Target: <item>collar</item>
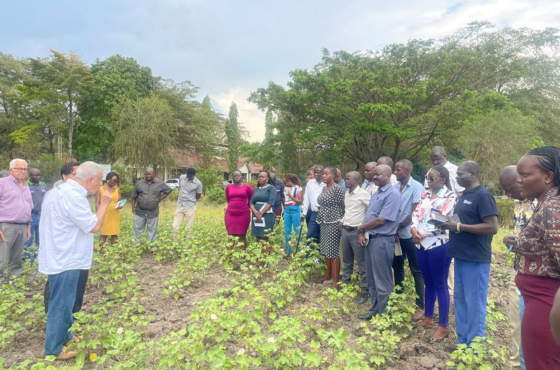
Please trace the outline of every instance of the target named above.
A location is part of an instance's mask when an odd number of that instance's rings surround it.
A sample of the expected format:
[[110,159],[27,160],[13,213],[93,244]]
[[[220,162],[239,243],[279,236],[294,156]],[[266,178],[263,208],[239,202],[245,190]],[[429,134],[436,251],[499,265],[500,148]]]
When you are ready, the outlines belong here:
[[[438,197],[444,197],[445,194],[449,189],[444,185],[438,192],[436,195]],[[426,192],[431,198],[432,193],[431,189],[428,189],[427,188]]]
[[27,182],[29,186],[38,186],[42,185],[42,182],[41,181],[37,184],[36,185],[31,182],[30,181],[28,178]]
[[265,186],[258,186],[259,189],[264,189],[268,187],[268,186],[272,186],[271,185],[267,183]]
[[75,189],[81,194],[84,196],[87,196],[87,190],[81,185],[75,181],[71,179],[67,179],[66,183],[64,184],[67,184]]
[[553,197],[557,197],[559,195],[559,187],[554,187],[547,192],[543,201],[547,200],[549,198]]
[[[10,174],[9,176],[14,182],[16,184],[19,186],[20,186],[17,180],[18,179],[16,179]],[[24,188],[27,183],[27,181],[23,181],[23,182]]]
[[382,191],[383,192],[387,190],[392,187],[394,186],[389,182],[388,184],[384,186],[379,188],[378,191]]
[[474,192],[479,189],[482,185],[483,184],[479,184],[479,185],[475,187],[470,190],[466,190],[466,188],[463,192],[463,193],[466,192]]

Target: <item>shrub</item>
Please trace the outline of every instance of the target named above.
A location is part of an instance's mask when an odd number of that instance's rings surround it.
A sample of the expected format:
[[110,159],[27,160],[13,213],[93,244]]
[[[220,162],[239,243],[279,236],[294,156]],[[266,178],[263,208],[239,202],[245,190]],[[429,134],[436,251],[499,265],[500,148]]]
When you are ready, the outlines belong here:
[[258,186],[258,181],[256,180],[254,180],[252,181],[245,182],[250,185],[254,188],[256,189]]
[[225,192],[222,188],[215,186],[217,187],[213,187],[206,191],[206,196],[209,202],[218,204],[222,204],[226,202],[225,196]]
[[178,199],[179,193],[181,193],[177,190],[175,190],[179,188],[175,188],[167,197],[166,200],[168,200],[172,202],[176,202]]
[[134,185],[130,184],[121,184],[120,187],[122,198],[130,198],[131,192],[133,191],[134,187]]
[[62,166],[65,163],[53,155],[43,155],[37,160],[29,161],[28,168],[36,168],[40,170],[42,177],[42,181],[50,188],[57,181],[61,179],[60,172]]
[[500,227],[513,228],[514,224],[514,201],[509,199],[505,200],[496,199],[497,206],[499,214],[498,218]]

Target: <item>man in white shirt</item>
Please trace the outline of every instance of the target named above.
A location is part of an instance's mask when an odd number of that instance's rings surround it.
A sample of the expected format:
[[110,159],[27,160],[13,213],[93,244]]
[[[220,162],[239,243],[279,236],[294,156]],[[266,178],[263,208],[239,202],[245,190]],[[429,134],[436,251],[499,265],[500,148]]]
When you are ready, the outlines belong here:
[[[433,166],[442,165],[448,170],[450,179],[449,179],[452,189],[451,189],[459,198],[464,190],[464,187],[459,186],[456,179],[458,166],[455,165],[448,161],[447,162],[445,150],[440,146],[434,146],[431,150],[430,155],[430,159]],[[449,268],[448,281],[449,291],[451,298],[451,302],[453,302],[454,286],[454,262],[453,260]],[[428,190],[427,175],[426,173],[426,180],[425,178],[424,188]]]
[[65,360],[76,356],[76,351],[67,350],[66,343],[76,339],[69,330],[73,323],[72,310],[75,302],[77,287],[81,270],[87,270],[91,267],[93,251],[93,234],[100,230],[107,210],[112,200],[112,195],[108,192],[103,193],[101,197],[101,204],[96,214],[92,214],[90,206],[86,196],[95,194],[102,184],[103,171],[99,165],[93,162],[85,162],[79,166],[74,180],[70,179],[48,193],[44,199],[39,229],[43,239],[39,247],[39,272],[48,275],[48,283],[50,291],[49,305],[46,328],[45,356],[52,355],[61,360]]
[[[430,155],[430,159],[433,166],[439,165],[443,165],[449,172],[450,178],[451,189],[459,198],[464,190],[464,187],[459,186],[456,179],[458,166],[455,165],[448,161],[447,162],[445,150],[440,146],[434,146],[431,150]],[[428,190],[428,184],[426,179],[424,184],[424,188]]]
[[371,194],[358,186],[362,181],[360,173],[356,171],[347,172],[345,179],[346,187],[348,190],[345,194],[345,212],[344,217],[340,224],[342,231],[342,235],[341,239],[342,243],[343,262],[344,264],[342,282],[349,285],[354,269],[354,260],[357,261],[360,280],[361,293],[358,299],[358,304],[362,304],[368,301],[369,297],[369,292],[366,269],[365,248],[360,247],[359,240],[358,227],[363,224],[371,196]]
[[320,228],[316,221],[318,206],[317,199],[325,186],[322,180],[322,176],[324,167],[322,165],[318,165],[313,169],[315,178],[308,182],[305,189],[301,221],[306,219],[308,228],[306,239],[311,239],[318,244],[320,243]]

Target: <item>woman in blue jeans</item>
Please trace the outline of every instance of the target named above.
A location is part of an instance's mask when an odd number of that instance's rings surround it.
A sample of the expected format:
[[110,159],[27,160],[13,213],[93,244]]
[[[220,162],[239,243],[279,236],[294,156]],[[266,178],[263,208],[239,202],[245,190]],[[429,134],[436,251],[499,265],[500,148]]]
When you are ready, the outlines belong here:
[[300,219],[301,215],[301,206],[303,199],[303,189],[300,181],[297,175],[288,173],[284,176],[283,181],[285,185],[284,196],[284,223],[285,231],[286,251],[289,255],[291,251],[289,244],[291,238],[292,230],[297,236],[300,233],[301,223]]
[[449,173],[445,167],[439,165],[432,168],[426,177],[429,189],[422,194],[420,201],[413,214],[411,229],[413,240],[417,247],[416,255],[425,285],[425,319],[416,326],[425,327],[433,327],[433,322],[435,302],[437,296],[439,311],[439,320],[437,328],[429,342],[430,344],[441,342],[447,335],[447,328],[449,320],[450,297],[447,281],[451,259],[447,255],[449,244],[449,232],[440,230],[436,225],[428,222],[433,218],[432,214],[435,213],[447,216],[451,216],[457,201],[455,193],[450,190]]

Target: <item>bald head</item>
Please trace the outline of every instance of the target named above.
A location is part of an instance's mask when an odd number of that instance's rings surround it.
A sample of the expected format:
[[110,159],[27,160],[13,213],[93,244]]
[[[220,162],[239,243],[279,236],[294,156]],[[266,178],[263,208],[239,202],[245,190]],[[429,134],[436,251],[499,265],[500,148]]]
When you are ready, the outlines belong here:
[[36,168],[31,168],[29,171],[29,181],[34,184],[36,185],[40,183],[41,177],[41,172]]
[[402,181],[407,181],[410,177],[413,167],[412,163],[408,160],[406,159],[402,159],[396,163],[394,173],[398,181],[402,183],[404,182]]
[[351,171],[346,174],[345,179],[345,185],[347,189],[351,192],[362,183],[362,177],[360,173],[356,171]]
[[381,188],[385,186],[390,183],[390,179],[392,171],[391,169],[392,168],[387,165],[379,165],[379,164],[375,167],[373,175],[373,180],[374,184]]
[[508,197],[519,200],[522,199],[517,181],[518,178],[517,167],[518,166],[512,165],[504,168],[501,173],[499,178],[499,182],[500,186],[504,191]]
[[337,168],[336,170],[336,174],[335,179],[334,178],[335,183],[339,184],[343,179],[342,177],[342,173],[340,169]]
[[378,158],[377,163],[379,165],[384,165],[389,166],[392,172],[393,164],[393,160],[389,157],[385,156]]
[[433,166],[442,165],[443,165],[447,162],[445,150],[440,146],[435,146],[431,149],[430,154],[430,159]]
[[373,181],[373,172],[376,166],[377,166],[377,162],[370,162],[366,164],[364,170],[364,175],[367,181]]
[[269,175],[270,180],[274,183],[276,183],[277,180],[276,175],[274,172],[270,172]]
[[468,172],[478,177],[480,172],[480,171],[479,167],[477,163],[473,161],[466,161],[461,164],[462,170]]
[[471,161],[466,161],[459,166],[457,170],[457,175],[456,179],[459,186],[463,187],[467,190],[471,190],[480,184],[479,175],[480,172],[479,167],[475,162]]
[[154,170],[152,167],[147,167],[145,171],[145,180],[149,182],[150,184],[154,179],[155,175]]

